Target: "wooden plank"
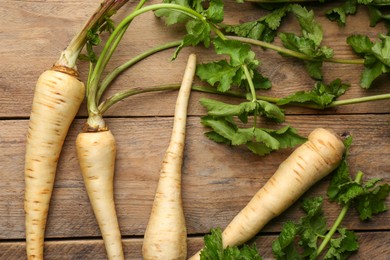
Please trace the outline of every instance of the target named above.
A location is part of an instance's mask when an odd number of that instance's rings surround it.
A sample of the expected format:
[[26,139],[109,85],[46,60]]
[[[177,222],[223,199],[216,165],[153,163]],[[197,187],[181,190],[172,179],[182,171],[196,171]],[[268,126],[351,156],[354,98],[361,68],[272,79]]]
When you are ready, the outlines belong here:
[[[2,58],[0,65],[0,118],[29,117],[34,86],[39,75],[56,61],[61,51],[96,7],[96,1],[90,0],[81,2],[71,1],[16,1],[6,0],[0,2],[0,15],[4,21],[0,25],[0,54]],[[197,52],[200,63],[217,59],[212,50],[200,47],[185,49],[175,62],[169,61],[173,51],[163,52],[147,59],[119,78],[112,87],[108,94],[131,87],[144,87],[162,84],[180,82],[187,55],[191,52]],[[179,26],[166,27],[161,19],[156,19],[152,13],[147,13],[134,21],[108,68],[111,69],[133,56],[157,45],[183,37],[183,28]],[[288,58],[283,58],[273,51],[253,48],[262,61],[261,72],[270,78],[274,85],[272,90],[260,94],[282,97],[298,90],[309,89],[315,84],[308,76],[301,61]],[[380,32],[387,32],[382,25],[373,28],[369,27],[366,12],[360,10],[358,17],[349,17],[346,28],[340,28],[334,23],[328,21],[324,16],[324,7],[314,8],[325,31],[324,43],[335,49],[335,56],[342,58],[355,58],[344,39],[351,33],[364,33],[374,38]],[[174,92],[160,95],[142,95],[121,103],[107,113],[111,116],[171,115],[175,96]],[[377,82],[375,87],[369,90],[362,90],[358,85],[361,66],[337,64],[325,64],[324,70],[326,82],[339,77],[353,85],[344,98],[351,98],[388,92],[387,76]],[[248,3],[238,5],[234,0],[226,1],[225,22],[230,24],[248,21],[259,17],[265,12],[256,8],[256,5]],[[329,113],[388,113],[390,100],[366,104],[343,107],[330,111]],[[281,31],[297,31],[297,22],[290,16],[282,26]],[[204,111],[196,101],[191,104],[190,114],[203,115]],[[84,81],[88,70],[86,62],[78,65]],[[289,109],[286,113],[314,113],[310,110]],[[125,16],[126,11],[122,9],[116,21]],[[86,115],[85,105],[79,115]],[[157,3],[161,1],[155,0],[150,3]],[[237,13],[237,5],[240,9]]]
[[[99,239],[90,240],[84,239],[78,240],[50,241],[45,243],[45,252],[47,260],[65,260],[70,259],[97,260],[102,260],[106,259],[103,242]],[[390,233],[386,232],[357,232],[360,247],[358,253],[351,257],[350,260],[359,259],[373,259],[384,260],[390,258],[390,250],[388,246],[390,242]],[[6,259],[13,260],[25,258],[25,253],[24,242],[0,242],[0,259]],[[123,241],[126,259],[142,259],[142,238],[124,238]],[[276,235],[262,235],[251,241],[256,243],[259,253],[263,256],[263,260],[274,259],[271,248],[272,242],[276,239]],[[190,256],[199,250],[203,244],[203,239],[200,237],[191,237],[187,239],[188,247],[188,256]]]
[[[210,228],[219,226],[224,227],[274,172],[291,151],[283,150],[265,157],[259,157],[240,147],[229,147],[209,141],[203,134],[206,129],[201,125],[198,117],[190,117],[188,123],[188,131],[183,172],[183,198],[189,234],[207,233]],[[152,118],[120,118],[106,119],[117,139],[118,145],[118,153],[115,182],[116,198],[119,220],[123,234],[127,236],[142,235],[145,229],[157,181],[160,164],[170,136],[172,118],[150,117]],[[306,135],[315,127],[329,127],[339,133],[350,132],[355,139],[350,158],[352,173],[361,170],[366,173],[367,178],[380,177],[389,182],[390,161],[385,159],[390,157],[390,136],[387,115],[350,115],[335,116],[289,116],[286,122],[296,127],[302,135]],[[47,238],[99,236],[99,231],[90,208],[78,166],[74,145],[77,134],[83,124],[83,120],[76,120],[65,143],[59,166],[48,223]],[[24,187],[23,176],[24,144],[27,125],[27,120],[1,120],[0,128],[0,239],[22,239],[24,235],[23,192]],[[358,221],[355,213],[351,212],[350,217],[346,218],[344,223],[347,227],[362,230],[390,230],[390,212],[376,216],[375,221],[364,223]],[[302,214],[297,204],[264,228],[265,232],[279,231],[281,226],[286,220],[299,218]],[[312,188],[307,195],[324,195],[329,178]],[[340,210],[337,206],[326,203],[325,208],[330,220],[334,219]],[[270,128],[274,124],[264,124]]]

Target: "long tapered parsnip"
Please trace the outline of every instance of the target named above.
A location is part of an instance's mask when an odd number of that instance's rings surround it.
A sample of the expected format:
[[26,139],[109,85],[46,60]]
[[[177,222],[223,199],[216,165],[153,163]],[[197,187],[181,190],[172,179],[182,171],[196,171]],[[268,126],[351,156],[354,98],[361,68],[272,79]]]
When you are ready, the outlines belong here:
[[145,232],[142,250],[144,259],[146,260],[155,259],[162,259],[166,260],[177,259],[185,259],[187,254],[186,231],[185,219],[182,205],[181,188],[181,182],[183,154],[185,141],[187,109],[194,75],[196,66],[196,56],[192,53],[189,57],[177,99],[175,109],[174,120],[170,142],[165,154],[160,171],[160,176],[148,224]]
[[57,164],[65,137],[66,137],[69,127],[77,112],[84,97],[85,88],[83,83],[76,78],[75,76],[53,70],[48,70],[43,73],[38,80],[36,85],[32,108],[28,130],[26,145],[25,164],[25,199],[24,203],[26,230],[26,247],[28,259],[43,259],[43,255],[44,235],[49,205],[54,183]]
[[[331,172],[337,167],[341,160],[345,149],[343,142],[331,131],[321,128],[313,130],[308,137],[308,141],[296,149],[279,167],[275,173],[259,191],[254,196],[249,202],[235,217],[225,229],[222,234],[222,240],[224,248],[243,244],[257,234],[270,220],[279,215],[289,207],[308,190],[311,186]],[[189,259],[193,260],[200,258],[200,251]]]
[[113,186],[114,171],[115,169],[116,145],[115,139],[110,130],[105,131],[80,133],[76,140],[76,145],[78,158],[87,192],[104,241],[108,259],[113,260],[123,260],[124,256],[119,225],[115,208]]

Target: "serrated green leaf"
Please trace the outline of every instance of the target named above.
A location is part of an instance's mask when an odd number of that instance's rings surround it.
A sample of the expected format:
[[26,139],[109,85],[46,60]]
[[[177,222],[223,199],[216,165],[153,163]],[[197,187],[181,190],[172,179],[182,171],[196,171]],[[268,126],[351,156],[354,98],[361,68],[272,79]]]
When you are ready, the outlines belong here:
[[280,105],[285,105],[291,103],[312,103],[316,104],[322,108],[324,108],[328,106],[340,96],[345,93],[348,88],[349,88],[349,84],[342,83],[338,78],[327,85],[322,82],[317,82],[314,87],[311,91],[299,91],[287,97],[280,99],[277,104]]
[[202,260],[223,259],[224,254],[223,251],[224,251],[222,241],[222,230],[219,228],[211,230],[211,234],[204,236],[204,243],[205,245],[203,249],[200,254],[200,259]]
[[262,90],[270,89],[272,86],[272,84],[269,78],[265,77],[256,70],[253,70],[253,82],[255,89],[264,89]]
[[285,259],[302,259],[302,258],[299,253],[294,244],[294,241],[299,232],[299,228],[296,224],[291,221],[288,221],[283,225],[282,230],[278,237],[272,244],[272,250],[274,255],[278,260]]
[[311,78],[318,80],[322,80],[323,77],[322,72],[322,68],[323,62],[321,61],[306,61],[305,63],[305,67]]
[[385,183],[381,185],[374,185],[376,186],[366,190],[365,194],[361,195],[358,199],[356,203],[356,207],[359,213],[361,220],[371,219],[374,214],[382,213],[387,210],[386,206],[385,201],[388,196],[390,192],[390,184]]
[[197,65],[196,74],[199,78],[207,82],[213,86],[217,83],[217,90],[221,92],[225,92],[231,88],[233,83],[233,79],[237,72],[241,68],[232,67],[228,62],[224,60],[219,61],[205,64],[201,64]]
[[381,75],[387,72],[389,72],[390,69],[388,68],[380,62],[376,62],[373,66],[369,67],[365,67],[365,68],[361,76],[360,84],[362,88],[366,89],[370,88],[375,79],[376,79]]
[[231,144],[230,140],[229,140],[218,134],[214,131],[210,131],[205,133],[206,137],[207,137],[211,140],[218,143]]
[[263,143],[250,142],[250,141],[246,143],[247,148],[253,153],[260,156],[264,156],[270,154],[273,150],[267,146]]
[[352,35],[347,38],[347,42],[357,54],[363,54],[363,55],[370,52],[373,45],[372,41],[370,40],[368,36],[362,35]]
[[219,38],[218,38],[213,41],[216,51],[217,54],[224,54],[229,56],[230,58],[230,62],[231,66],[240,66],[244,64],[248,64],[253,63],[254,65],[258,65],[258,61],[254,60],[255,56],[254,52],[251,51],[251,49],[250,45],[234,40],[223,40]]
[[346,183],[352,182],[352,180],[350,176],[348,164],[346,160],[343,160],[332,174],[332,178],[329,185],[327,190],[327,194],[330,200],[333,201],[337,201],[340,193],[341,192],[340,187],[341,186]]
[[319,46],[322,40],[323,36],[322,28],[321,27],[319,23],[315,21],[315,16],[313,11],[311,9],[310,11],[306,9],[306,8],[302,6],[297,4],[293,4],[290,8],[291,12],[295,15],[301,27],[304,38],[312,40],[316,46]]
[[353,252],[357,251],[359,247],[357,239],[357,237],[353,231],[346,230],[345,228],[340,228],[338,229],[339,237],[331,239],[330,242],[330,247],[326,254],[325,255],[324,259],[347,259]]
[[222,0],[211,0],[208,8],[204,13],[204,14],[208,20],[214,23],[219,23],[223,21],[224,19],[224,4]]
[[285,126],[277,130],[267,130],[268,133],[278,140],[281,149],[282,148],[291,148],[303,143],[308,139],[306,138],[301,136],[297,133],[296,129],[289,126]]
[[371,51],[376,57],[382,63],[387,66],[390,66],[390,36],[386,36],[382,35],[381,38],[381,42],[377,42],[372,46]]
[[229,140],[233,140],[234,137],[237,130],[237,127],[227,120],[226,120],[222,118],[216,118],[205,116],[207,117],[202,117],[202,118],[201,122],[206,126],[208,126],[212,128],[214,132],[215,132],[219,135]]
[[348,15],[352,15],[356,13],[357,11],[357,1],[355,0],[346,0],[345,3],[338,7],[333,8],[327,11],[326,10],[326,15],[330,21],[336,21],[340,26],[344,26],[346,23],[346,18]]
[[222,241],[222,231],[219,227],[215,229],[211,229],[211,233],[204,237],[204,242],[205,246],[200,255],[200,260],[260,260],[262,259],[257,250],[256,245],[248,246],[250,245],[245,245],[240,248],[237,246],[230,246],[224,249]]

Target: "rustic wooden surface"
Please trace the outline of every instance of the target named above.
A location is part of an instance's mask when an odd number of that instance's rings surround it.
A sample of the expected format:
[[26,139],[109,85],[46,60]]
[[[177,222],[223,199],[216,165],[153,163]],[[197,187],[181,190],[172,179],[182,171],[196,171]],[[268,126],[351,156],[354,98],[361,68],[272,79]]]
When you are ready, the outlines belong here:
[[[96,7],[97,1],[55,1],[1,0],[0,5],[0,158],[0,259],[25,259],[24,240],[23,190],[24,145],[33,90],[37,77],[57,59],[59,53]],[[285,150],[260,158],[240,147],[229,147],[216,144],[203,137],[205,130],[199,119],[205,112],[198,103],[198,99],[207,95],[193,92],[189,109],[188,131],[183,172],[183,199],[188,230],[189,255],[198,250],[202,243],[201,237],[213,227],[224,227],[266,181],[292,150]],[[117,209],[125,246],[127,259],[141,259],[141,244],[157,182],[159,166],[169,138],[176,92],[167,92],[142,95],[130,98],[113,107],[108,113],[107,121],[118,141],[118,154],[115,184]],[[59,165],[46,233],[47,241],[46,253],[47,259],[105,259],[105,254],[99,231],[89,204],[75,154],[74,141],[85,119],[86,112],[83,104],[65,143]],[[389,183],[390,157],[389,100],[318,111],[299,108],[287,108],[287,123],[295,127],[305,136],[316,127],[331,127],[338,133],[349,132],[355,137],[350,157],[350,165],[353,172],[361,170],[369,177],[380,177]],[[187,55],[191,52],[197,52],[200,62],[212,61],[215,57],[210,49],[190,48],[184,50],[175,62],[169,61],[173,51],[162,52],[141,62],[116,81],[109,93],[129,87],[146,86],[180,82]],[[144,50],[162,43],[180,38],[184,33],[180,26],[166,27],[162,21],[148,13],[135,20],[109,66],[113,67]],[[274,96],[284,96],[297,90],[312,88],[313,82],[304,71],[302,63],[293,59],[283,58],[274,52],[254,48],[262,61],[261,72],[272,80],[274,87],[267,94]],[[390,259],[390,212],[381,214],[369,222],[361,223],[354,212],[350,212],[344,222],[345,226],[358,232],[361,248],[354,259]],[[385,30],[383,26],[369,28],[366,11],[360,10],[358,16],[348,18],[348,25],[343,29],[323,18],[323,9],[314,7],[325,32],[324,43],[335,49],[336,56],[343,58],[355,57],[345,42],[346,35],[354,33],[365,33],[372,37]],[[368,91],[361,89],[358,85],[361,67],[352,65],[325,64],[325,80],[332,80],[337,77],[351,83],[351,88],[343,99],[389,92],[388,76],[383,77]],[[255,240],[266,259],[272,256],[270,246],[285,221],[298,219],[302,214],[297,203],[265,227]],[[227,8],[225,20],[228,24],[253,20],[262,14],[253,4],[241,4],[237,13],[235,1],[226,1]],[[330,178],[326,178],[311,189],[305,196],[324,195]],[[325,211],[331,221],[335,219],[340,207],[325,202]],[[295,20],[289,17],[282,29],[286,31],[296,31],[297,27]],[[79,69],[84,80],[87,72],[87,64],[80,64]],[[127,11],[121,10],[117,18],[123,17]]]

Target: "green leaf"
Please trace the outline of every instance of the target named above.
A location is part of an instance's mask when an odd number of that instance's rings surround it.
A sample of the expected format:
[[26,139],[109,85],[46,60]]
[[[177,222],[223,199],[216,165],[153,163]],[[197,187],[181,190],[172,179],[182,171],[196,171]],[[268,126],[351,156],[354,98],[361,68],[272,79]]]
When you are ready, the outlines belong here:
[[304,38],[312,40],[316,46],[320,46],[323,36],[323,34],[321,26],[318,22],[316,22],[314,13],[312,10],[308,11],[305,7],[302,6],[297,4],[293,4],[290,8],[291,8],[291,12],[294,14],[298,21],[301,27],[301,28]]
[[337,201],[339,196],[340,196],[341,191],[340,187],[346,183],[348,183],[352,182],[352,180],[350,176],[349,169],[347,161],[344,158],[342,161],[333,173],[332,178],[328,187],[327,194],[327,195],[331,201]]
[[201,121],[204,125],[212,128],[214,132],[226,139],[232,141],[234,138],[237,131],[237,126],[233,124],[227,120],[223,118],[218,118],[207,116],[203,117]]
[[222,230],[219,228],[215,229],[212,229],[210,235],[206,235],[204,238],[204,243],[205,245],[202,251],[201,250],[200,259],[202,260],[223,259],[224,253],[223,254],[224,251],[222,241]]
[[314,87],[311,91],[299,91],[291,95],[286,97],[279,100],[277,104],[280,105],[285,105],[291,103],[313,103],[321,107],[321,108],[325,108],[338,98],[340,96],[345,93],[349,86],[350,85],[342,83],[340,79],[336,79],[327,85],[322,82],[317,82]]
[[327,231],[326,222],[322,208],[323,202],[323,197],[314,197],[312,198],[306,199],[301,203],[302,209],[306,212],[306,216],[302,217],[300,221],[300,235],[301,239],[299,244],[304,250],[304,256],[311,256],[316,254],[317,248],[317,243],[319,236],[323,236]]
[[255,58],[255,54],[251,50],[251,49],[250,45],[234,40],[223,40],[219,38],[218,38],[213,41],[215,48],[217,54],[224,54],[229,56],[230,58],[230,62],[231,66],[240,66],[244,64],[252,64],[256,66],[260,64],[259,63],[258,61],[253,58]]
[[356,13],[357,11],[357,4],[356,0],[348,0],[344,2],[341,6],[335,7],[325,12],[328,19],[332,21],[336,21],[340,26],[344,26],[346,23],[346,18],[348,15],[352,15]]
[[322,66],[323,62],[321,61],[306,61],[305,63],[305,67],[311,78],[312,77],[313,79],[320,80],[323,78],[322,71]]
[[380,62],[381,60],[381,63],[387,66],[390,66],[390,36],[381,35],[381,42],[377,42],[372,46],[371,51]]
[[208,131],[210,132],[206,132],[205,135],[211,140],[218,143],[230,144],[231,143],[229,139],[225,138],[222,136],[218,134],[214,131]]
[[223,26],[224,30],[229,33],[230,32],[242,37],[250,38],[267,42],[272,42],[276,35],[276,31],[279,27],[281,23],[282,18],[286,15],[288,10],[287,6],[283,6],[274,10],[270,13],[266,15],[255,21],[248,22],[237,25],[227,25]]
[[239,116],[240,119],[244,118],[243,122],[246,123],[246,119],[248,115],[263,115],[269,118],[282,122],[284,119],[284,114],[282,110],[277,106],[266,101],[262,101],[262,100],[243,102],[237,105],[229,104],[219,101],[209,99],[201,98],[200,103],[208,110],[208,114],[214,116]]
[[262,259],[254,245],[251,246],[245,245],[240,248],[238,246],[228,247],[224,249],[222,241],[222,231],[219,227],[215,229],[211,229],[211,234],[206,235],[204,238],[204,242],[205,246],[201,252],[200,257],[201,260],[260,260]]
[[370,52],[373,45],[373,44],[369,37],[364,35],[352,35],[347,38],[347,42],[353,49],[357,54],[361,54],[365,55],[365,54]]
[[294,223],[290,221],[287,221],[283,226],[281,232],[278,237],[272,244],[272,249],[273,253],[278,260],[281,259],[302,259],[298,251],[294,245],[294,242],[295,238],[299,232],[299,227]]
[[213,86],[217,83],[217,90],[221,92],[225,92],[231,88],[233,83],[233,79],[237,72],[241,68],[232,67],[228,62],[224,60],[220,60],[220,61],[197,65],[196,71],[196,75],[202,80],[207,82]]
[[369,182],[369,184],[364,187],[365,193],[358,198],[357,197],[356,207],[359,213],[361,220],[371,219],[374,214],[385,212],[387,209],[385,202],[389,194],[390,190],[390,185],[386,183],[379,185],[377,180],[374,180],[374,182]]
[[346,230],[345,228],[340,228],[338,229],[339,237],[331,239],[330,242],[330,247],[326,254],[325,255],[324,259],[347,259],[353,252],[357,251],[359,247],[357,239],[357,237],[353,231]]
[[380,62],[375,62],[375,64],[369,67],[366,66],[361,76],[361,79],[360,84],[362,88],[366,89],[370,88],[375,79],[376,79],[383,74],[389,72],[390,70],[390,69],[385,66]]
[[224,4],[222,0],[214,0],[210,1],[209,7],[204,13],[204,14],[208,20],[214,23],[219,23],[223,21],[224,19]]

